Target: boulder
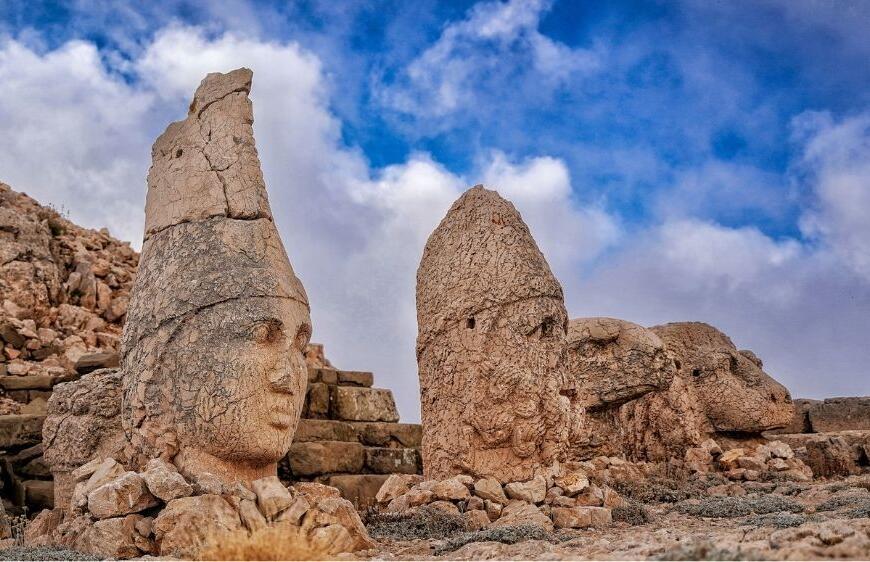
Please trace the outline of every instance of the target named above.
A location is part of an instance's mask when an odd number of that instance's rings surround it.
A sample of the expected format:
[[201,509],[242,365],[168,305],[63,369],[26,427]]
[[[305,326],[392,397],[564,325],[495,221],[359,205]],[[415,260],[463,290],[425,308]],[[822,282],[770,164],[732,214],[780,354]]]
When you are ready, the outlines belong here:
[[502,509],[500,517],[492,523],[491,527],[506,527],[522,525],[534,525],[542,527],[547,530],[553,530],[553,521],[536,506],[522,501],[515,500],[510,502]]
[[412,486],[422,481],[422,477],[415,475],[394,474],[389,476],[377,492],[376,497],[377,502],[382,503],[387,503],[409,491]]
[[261,512],[268,519],[274,518],[277,514],[290,506],[293,501],[291,494],[275,475],[255,480],[252,484],[252,488],[257,497],[257,504]]
[[553,523],[555,527],[560,529],[571,528],[605,527],[612,522],[611,510],[607,508],[597,507],[578,506],[576,507],[559,507],[553,508],[552,513]]
[[523,482],[512,482],[505,485],[504,489],[508,497],[515,500],[519,500],[535,504],[543,502],[547,491],[547,486],[546,479],[540,475],[531,480]]
[[464,500],[470,497],[470,493],[467,487],[456,478],[452,478],[436,482],[432,487],[431,491],[436,500],[459,501]]
[[241,530],[243,528],[239,515],[226,500],[216,495],[205,495],[180,498],[169,502],[156,518],[153,525],[156,541],[159,546],[159,555],[177,558],[194,558],[200,550],[210,542],[218,539],[221,535]]
[[128,515],[124,517],[117,517],[96,521],[85,530],[74,543],[75,550],[110,559],[128,559],[156,553],[156,547],[151,537],[151,518],[140,515]]
[[139,512],[159,504],[159,500],[150,493],[142,477],[134,472],[130,471],[123,474],[115,479],[96,488],[87,495],[87,502],[88,512],[97,519],[105,519]]
[[193,493],[193,488],[177,471],[174,466],[160,459],[153,459],[146,464],[146,469],[141,475],[151,493],[158,498],[166,502],[179,498],[189,496]]
[[489,500],[502,505],[508,504],[508,500],[501,485],[497,479],[493,478],[483,478],[476,481],[474,485],[474,491],[475,495],[485,500]]

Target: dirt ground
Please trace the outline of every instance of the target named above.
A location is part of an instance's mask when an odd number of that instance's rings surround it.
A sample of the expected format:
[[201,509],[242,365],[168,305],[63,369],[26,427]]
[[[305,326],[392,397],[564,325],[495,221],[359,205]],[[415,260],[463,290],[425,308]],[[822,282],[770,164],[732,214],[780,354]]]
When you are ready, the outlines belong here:
[[607,528],[543,533],[539,530],[519,528],[495,533],[491,530],[467,533],[447,527],[447,535],[436,536],[446,528],[436,525],[428,537],[427,523],[407,521],[413,528],[403,533],[423,538],[401,537],[403,531],[395,528],[383,529],[370,522],[369,529],[380,548],[362,553],[362,558],[383,560],[440,559],[471,560],[522,559],[544,560],[555,559],[749,560],[754,559],[794,560],[803,559],[870,559],[870,475],[809,483],[746,483],[746,495],[715,496],[702,492],[695,494],[677,493],[669,497],[654,490],[654,485],[628,494],[633,509],[617,515],[613,524]]

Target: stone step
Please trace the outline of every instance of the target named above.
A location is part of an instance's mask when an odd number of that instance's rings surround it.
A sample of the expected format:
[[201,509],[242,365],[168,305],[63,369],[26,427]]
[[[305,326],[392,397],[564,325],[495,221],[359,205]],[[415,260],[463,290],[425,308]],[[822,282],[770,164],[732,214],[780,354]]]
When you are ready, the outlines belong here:
[[423,467],[418,449],[409,448],[367,447],[358,442],[348,441],[309,441],[307,442],[294,442],[286,459],[289,470],[289,479],[309,478],[340,473],[360,474],[365,473],[380,474],[403,473],[419,473]]
[[421,444],[422,428],[420,424],[376,422],[352,422],[339,420],[317,419],[300,419],[293,442],[324,441],[357,441],[365,445],[380,447],[397,446],[413,448],[419,448]]
[[358,511],[362,511],[371,507],[377,503],[375,499],[378,491],[389,476],[385,474],[342,474],[338,475],[332,475],[322,479],[322,483],[337,488],[343,497],[353,503],[355,507]]
[[40,415],[17,414],[15,415],[6,415],[0,416],[0,449],[28,446],[37,444],[42,441],[42,426],[46,416]]
[[349,421],[388,422],[398,422],[399,416],[392,393],[389,389],[384,389],[364,387],[331,385],[321,382],[309,383],[302,416],[306,418],[321,419],[333,419]]
[[343,385],[350,386],[369,387],[373,386],[373,373],[362,371],[349,371],[326,368],[308,368],[308,383],[318,383],[320,382],[331,385]]

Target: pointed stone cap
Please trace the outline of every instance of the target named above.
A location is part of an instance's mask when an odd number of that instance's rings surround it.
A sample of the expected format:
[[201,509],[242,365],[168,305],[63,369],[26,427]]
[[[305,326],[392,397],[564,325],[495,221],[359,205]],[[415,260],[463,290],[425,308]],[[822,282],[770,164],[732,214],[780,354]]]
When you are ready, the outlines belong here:
[[527,299],[546,297],[563,300],[562,289],[516,208],[496,192],[478,185],[465,192],[452,206],[445,217],[427,241],[417,275],[418,357],[431,342],[455,323],[464,322],[479,311]]
[[252,81],[252,70],[241,68],[225,74],[213,73],[206,76],[197,89],[185,120],[170,124],[152,147],[152,166],[149,172],[146,208],[145,241],[157,232],[174,225],[218,216],[243,219],[272,218],[253,135],[253,109],[249,97]]
[[208,74],[195,93],[187,118],[171,124],[155,143],[152,151],[153,163],[148,176],[145,240],[125,326],[124,347],[128,349],[167,320],[184,316],[205,307],[230,300],[260,297],[276,297],[296,300],[308,308],[308,300],[303,287],[293,271],[272,218],[253,135],[253,110],[249,96],[253,72],[243,68],[224,74]]

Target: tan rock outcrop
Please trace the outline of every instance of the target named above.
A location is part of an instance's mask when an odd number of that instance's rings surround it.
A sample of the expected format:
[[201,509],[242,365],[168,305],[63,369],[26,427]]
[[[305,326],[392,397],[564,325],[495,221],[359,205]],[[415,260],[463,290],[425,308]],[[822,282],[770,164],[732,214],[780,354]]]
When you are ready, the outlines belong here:
[[560,394],[565,384],[563,358],[567,320],[562,290],[517,210],[495,192],[476,185],[457,200],[427,242],[417,274],[416,294],[418,323],[417,354],[421,392],[423,431],[423,462],[426,478],[444,479],[460,473],[493,477],[503,482],[528,480],[562,455],[567,436],[569,401]]
[[292,270],[272,219],[253,138],[250,70],[241,69],[225,74],[209,74],[197,89],[186,120],[171,124],[157,140],[152,151],[153,164],[148,176],[145,239],[123,336],[122,367],[124,374],[123,425],[130,441],[129,459],[133,468],[142,469],[151,458],[171,459],[185,476],[209,472],[226,482],[253,480],[276,473],[276,463],[287,453],[303,405],[307,375],[303,353],[311,333],[308,302],[304,289]]
[[712,326],[696,322],[668,324],[651,328],[674,356],[678,370],[668,390],[651,393],[623,405],[619,410],[617,422],[621,431],[621,446],[629,457],[640,460],[664,460],[670,457],[683,458],[687,449],[700,446],[703,441],[718,434],[753,436],[766,430],[787,425],[793,420],[794,408],[788,391],[762,370],[761,361],[751,352],[739,351],[727,336]]
[[669,387],[676,371],[675,363],[661,339],[648,329],[628,321],[611,318],[594,317],[574,319],[569,322],[566,360],[569,384],[573,385],[571,395],[573,424],[568,456],[575,459],[590,458],[597,455],[621,455],[619,418],[616,411],[619,406],[653,391],[663,390]]

